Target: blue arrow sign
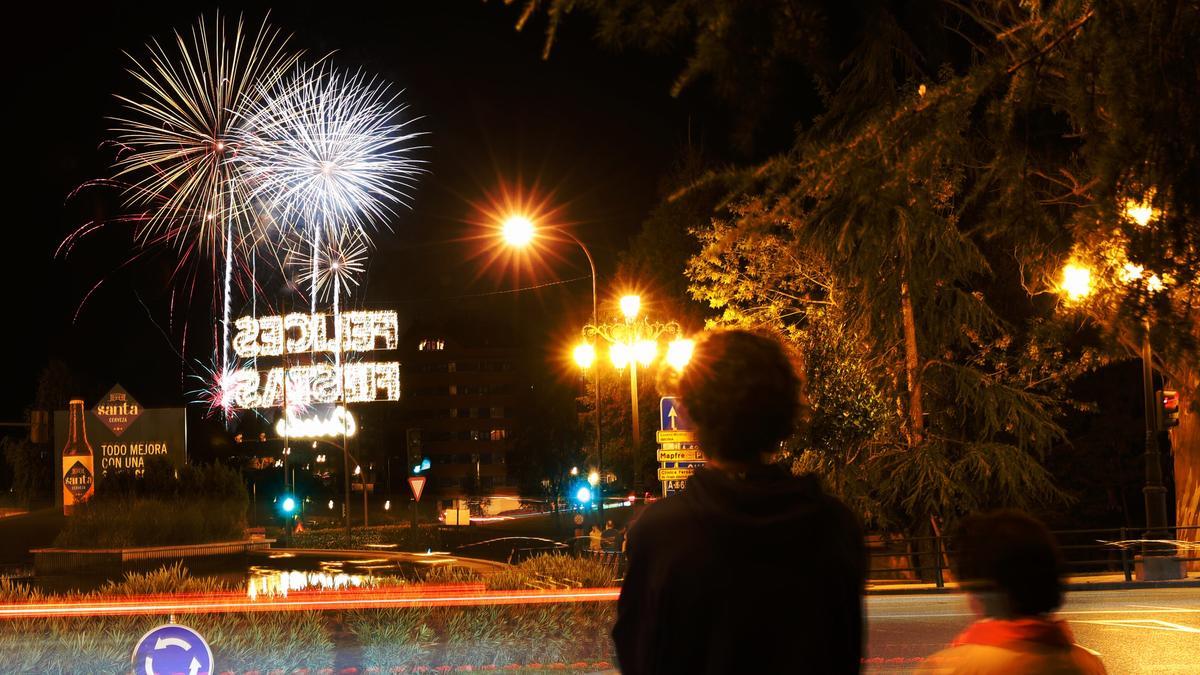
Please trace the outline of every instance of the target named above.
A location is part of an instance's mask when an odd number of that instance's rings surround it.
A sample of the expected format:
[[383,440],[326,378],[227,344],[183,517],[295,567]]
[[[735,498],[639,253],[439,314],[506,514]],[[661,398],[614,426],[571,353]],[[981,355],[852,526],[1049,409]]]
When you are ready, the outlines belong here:
[[694,430],[694,425],[684,410],[678,396],[661,397],[660,404],[660,429],[665,430],[674,430],[687,431]]
[[213,670],[213,656],[210,648],[202,636],[190,628],[176,624],[167,624],[155,628],[146,633],[138,642],[133,652],[132,659],[133,672],[137,675],[210,675]]

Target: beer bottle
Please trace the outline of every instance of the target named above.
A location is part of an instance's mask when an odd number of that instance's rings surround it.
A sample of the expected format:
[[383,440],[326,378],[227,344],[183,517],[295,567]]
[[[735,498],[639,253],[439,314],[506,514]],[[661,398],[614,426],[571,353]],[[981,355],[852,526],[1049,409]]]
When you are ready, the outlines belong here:
[[71,515],[76,505],[89,499],[94,493],[94,467],[93,450],[87,440],[85,426],[84,403],[81,399],[74,399],[69,402],[68,439],[62,450],[63,503],[65,515]]

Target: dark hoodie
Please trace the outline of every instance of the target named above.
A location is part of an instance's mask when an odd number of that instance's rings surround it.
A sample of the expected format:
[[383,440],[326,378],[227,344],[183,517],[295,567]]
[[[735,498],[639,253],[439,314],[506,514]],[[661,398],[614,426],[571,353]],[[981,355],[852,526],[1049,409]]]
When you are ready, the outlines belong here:
[[823,492],[815,476],[794,477],[779,467],[761,466],[736,477],[714,469],[701,469],[691,477],[683,493],[649,505],[628,531],[629,569],[622,588],[613,635],[623,675],[673,673],[858,673],[862,650],[863,621],[861,600],[867,556],[857,520],[841,502]]

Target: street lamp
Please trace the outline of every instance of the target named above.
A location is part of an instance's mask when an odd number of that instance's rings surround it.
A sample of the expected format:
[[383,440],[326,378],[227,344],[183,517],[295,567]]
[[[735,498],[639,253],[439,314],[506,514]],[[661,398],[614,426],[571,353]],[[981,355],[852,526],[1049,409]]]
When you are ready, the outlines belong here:
[[667,362],[680,371],[690,358],[692,342],[682,338],[680,325],[675,322],[653,322],[641,316],[641,297],[630,293],[618,299],[618,306],[624,320],[613,323],[593,323],[583,327],[583,337],[586,345],[601,340],[609,344],[609,357],[612,364],[618,371],[629,368],[632,427],[632,446],[634,450],[634,487],[641,489],[641,471],[636,452],[640,443],[641,435],[638,396],[638,366],[649,367],[658,357],[659,350],[658,339],[663,336],[673,336],[677,337],[668,346]]
[[[1166,490],[1164,486],[1156,423],[1157,401],[1154,388],[1153,355],[1150,337],[1151,329],[1149,309],[1142,316],[1141,352],[1145,427],[1144,448],[1145,479],[1143,491],[1147,523],[1146,539],[1162,539],[1162,530],[1167,527]],[[1077,264],[1069,264],[1063,267],[1060,288],[1070,301],[1077,302],[1084,300],[1093,293],[1091,269]],[[1163,281],[1155,274],[1146,274],[1144,267],[1128,262],[1120,273],[1121,281],[1143,283],[1148,292],[1155,293],[1164,289]],[[1144,227],[1162,214],[1148,203],[1131,200],[1126,200],[1123,216],[1140,227]]]
[[594,346],[590,343],[581,343],[573,350],[573,357],[576,364],[581,368],[586,370],[592,366],[596,358],[596,354]]
[[[523,248],[531,244],[538,228],[530,217],[522,214],[511,214],[501,225],[501,235],[506,244],[515,248]],[[598,323],[597,272],[591,252],[581,240],[569,231],[553,226],[542,226],[568,238],[580,247],[588,261],[592,283],[592,324]],[[594,373],[595,444],[598,465],[603,471],[603,462],[600,385],[598,368]],[[577,364],[585,370],[595,362],[595,348],[585,344],[575,348],[574,357]],[[599,486],[598,497],[603,504],[603,486]]]
[[619,299],[619,306],[622,314],[628,322],[636,319],[640,311],[640,296],[636,295],[625,295]]
[[1075,264],[1068,264],[1063,268],[1060,287],[1070,301],[1077,302],[1087,298],[1092,292],[1091,269]]
[[669,343],[665,361],[676,371],[682,371],[690,361],[693,353],[695,344],[693,340],[685,338],[678,338]]

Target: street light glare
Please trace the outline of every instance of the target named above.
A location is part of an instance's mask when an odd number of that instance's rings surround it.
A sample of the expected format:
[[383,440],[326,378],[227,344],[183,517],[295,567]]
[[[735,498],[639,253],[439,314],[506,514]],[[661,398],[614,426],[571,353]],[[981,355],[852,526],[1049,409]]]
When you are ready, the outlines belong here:
[[589,473],[588,478],[588,483],[593,486],[596,486],[600,481],[600,476],[598,471],[594,470]]
[[624,369],[633,358],[633,351],[628,344],[621,342],[614,342],[610,348],[609,355],[613,366],[619,370]]
[[1092,292],[1091,272],[1088,268],[1073,264],[1068,264],[1063,269],[1061,287],[1070,301],[1078,301],[1087,297]]
[[576,493],[576,500],[581,503],[587,503],[591,501],[592,497],[591,491],[588,487],[584,486],[578,489]]
[[640,311],[640,296],[636,295],[625,295],[619,299],[619,307],[624,317],[628,320],[632,320],[636,318]]
[[678,338],[669,343],[666,358],[669,365],[677,371],[682,371],[691,359],[695,345],[694,340],[686,338]]
[[502,235],[505,242],[511,246],[518,247],[525,247],[531,242],[534,236],[535,228],[531,219],[525,216],[519,215],[514,215],[507,218],[502,225]]
[[588,369],[594,364],[596,357],[596,352],[594,346],[590,343],[581,343],[573,350],[573,357],[576,364],[583,369]]
[[1127,200],[1125,206],[1125,214],[1128,218],[1139,226],[1144,227],[1148,225],[1151,220],[1155,219],[1158,215],[1158,210],[1154,208],[1148,203],[1140,202],[1132,200]]
[[657,343],[653,340],[640,340],[634,345],[633,352],[636,359],[642,366],[648,366],[653,362],[657,355]]

